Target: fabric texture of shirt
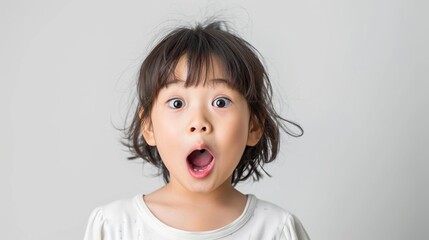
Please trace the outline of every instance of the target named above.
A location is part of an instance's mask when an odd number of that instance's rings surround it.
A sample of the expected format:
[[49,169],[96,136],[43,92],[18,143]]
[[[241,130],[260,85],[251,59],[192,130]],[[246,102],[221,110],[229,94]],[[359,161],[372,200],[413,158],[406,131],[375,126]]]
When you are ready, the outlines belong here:
[[243,212],[238,218],[229,224],[216,230],[199,232],[191,232],[173,228],[163,223],[152,214],[143,199],[143,195],[138,195],[129,199],[119,200],[93,210],[89,219],[85,235],[84,240],[180,240],[184,239],[189,240],[233,239],[242,240],[246,239],[265,240],[305,240],[310,239],[307,234],[300,221],[293,215],[279,207],[271,203],[261,200],[250,194]]

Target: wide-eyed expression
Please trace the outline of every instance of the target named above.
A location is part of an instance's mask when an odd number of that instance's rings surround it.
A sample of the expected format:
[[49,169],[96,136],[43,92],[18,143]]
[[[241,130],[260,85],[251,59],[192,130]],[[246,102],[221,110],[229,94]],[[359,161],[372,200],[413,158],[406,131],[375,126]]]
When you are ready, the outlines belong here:
[[215,190],[224,183],[230,184],[232,174],[243,154],[246,145],[254,146],[260,139],[260,129],[251,119],[248,103],[241,93],[231,88],[229,81],[220,63],[214,57],[212,67],[206,71],[207,75],[203,76],[206,80],[195,86],[185,86],[188,68],[185,55],[179,61],[175,70],[175,75],[159,93],[154,103],[151,114],[150,123],[144,124],[142,132],[148,145],[156,146],[161,157],[170,174],[170,184],[194,192],[206,192]]

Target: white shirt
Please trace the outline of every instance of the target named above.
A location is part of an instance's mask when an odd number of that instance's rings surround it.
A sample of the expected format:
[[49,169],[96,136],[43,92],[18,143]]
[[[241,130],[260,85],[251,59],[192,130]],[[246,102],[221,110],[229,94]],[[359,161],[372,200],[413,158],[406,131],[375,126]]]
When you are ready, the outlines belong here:
[[294,216],[281,208],[271,203],[259,199],[252,195],[248,195],[247,203],[243,212],[236,220],[225,226],[215,230],[199,232],[191,232],[173,228],[163,223],[152,214],[143,199],[143,195],[140,194],[132,198],[116,201],[101,207],[94,209],[90,216],[84,240],[179,240],[183,239],[190,240],[233,239],[242,240],[246,239],[265,240],[305,240],[310,239],[299,220]]

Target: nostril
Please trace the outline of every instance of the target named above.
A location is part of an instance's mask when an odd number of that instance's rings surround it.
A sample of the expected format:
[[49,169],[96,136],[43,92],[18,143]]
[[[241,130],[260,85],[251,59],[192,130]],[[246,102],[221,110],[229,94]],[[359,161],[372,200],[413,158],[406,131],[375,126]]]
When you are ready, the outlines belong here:
[[199,130],[195,127],[190,127],[190,132],[196,132],[198,130],[198,132],[206,132],[207,131],[207,127],[203,126],[205,127],[201,127],[200,130]]

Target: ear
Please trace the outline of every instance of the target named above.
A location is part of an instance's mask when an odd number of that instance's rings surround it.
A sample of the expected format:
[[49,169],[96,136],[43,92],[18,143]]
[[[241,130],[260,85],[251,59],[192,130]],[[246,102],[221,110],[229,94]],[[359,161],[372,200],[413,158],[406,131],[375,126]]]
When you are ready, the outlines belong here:
[[152,124],[150,119],[142,119],[143,111],[145,110],[141,109],[139,112],[139,116],[141,121],[141,132],[146,142],[149,146],[156,146],[156,143],[153,130]]
[[248,146],[255,146],[259,141],[262,136],[262,130],[263,128],[256,118],[257,117],[252,116],[250,119],[249,125],[249,129],[247,143]]

